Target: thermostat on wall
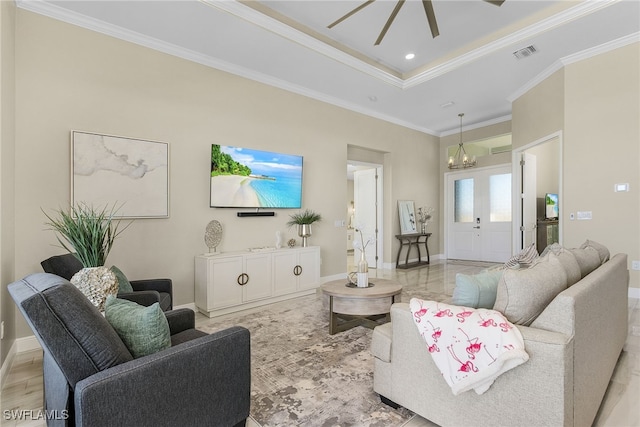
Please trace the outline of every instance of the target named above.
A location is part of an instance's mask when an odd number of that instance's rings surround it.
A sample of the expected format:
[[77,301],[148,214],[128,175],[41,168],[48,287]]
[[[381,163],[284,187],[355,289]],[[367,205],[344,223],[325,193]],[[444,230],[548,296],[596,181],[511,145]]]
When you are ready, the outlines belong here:
[[619,184],[615,184],[614,189],[615,192],[628,192],[629,190],[629,184],[627,183],[617,183]]

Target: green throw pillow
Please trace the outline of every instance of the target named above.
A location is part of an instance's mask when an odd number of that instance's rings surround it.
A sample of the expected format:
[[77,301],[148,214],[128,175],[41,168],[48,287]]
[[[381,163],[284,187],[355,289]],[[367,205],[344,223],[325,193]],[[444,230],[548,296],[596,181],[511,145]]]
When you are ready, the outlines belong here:
[[131,284],[127,278],[121,270],[117,266],[112,266],[110,269],[115,275],[117,279],[119,288],[118,291],[119,293],[128,292],[134,292]]
[[169,326],[166,318],[158,303],[145,307],[134,302],[109,296],[105,304],[105,317],[118,334],[134,358],[145,356],[170,347],[171,341]]
[[496,297],[498,283],[502,275],[504,270],[500,269],[487,270],[475,275],[467,275],[459,273],[456,276],[456,285],[453,293],[452,304],[460,306],[475,308],[493,308]]

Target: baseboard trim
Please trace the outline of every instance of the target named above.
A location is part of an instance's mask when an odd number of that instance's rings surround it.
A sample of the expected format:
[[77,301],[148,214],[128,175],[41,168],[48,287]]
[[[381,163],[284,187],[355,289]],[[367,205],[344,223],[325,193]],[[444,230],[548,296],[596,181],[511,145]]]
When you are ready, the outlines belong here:
[[4,388],[5,380],[8,375],[14,359],[17,352],[16,347],[16,343],[14,341],[0,369],[0,389]]
[[35,350],[42,349],[37,339],[34,335],[21,338],[18,338],[14,341],[0,370],[0,388],[4,387],[5,382],[15,358],[16,355],[20,353]]

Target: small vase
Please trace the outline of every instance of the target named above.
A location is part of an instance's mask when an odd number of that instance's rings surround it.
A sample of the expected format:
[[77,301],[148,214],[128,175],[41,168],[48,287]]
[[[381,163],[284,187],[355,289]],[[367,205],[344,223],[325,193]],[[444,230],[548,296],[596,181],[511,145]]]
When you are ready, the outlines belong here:
[[117,295],[118,289],[118,282],[116,276],[109,268],[103,266],[101,267],[90,267],[84,268],[79,271],[71,278],[70,282],[82,292],[99,311],[104,311],[104,306],[106,299],[109,295]]
[[312,231],[311,224],[299,224],[298,227],[298,234],[302,239],[302,247],[307,247],[307,238],[312,235]]
[[423,223],[421,223],[421,232],[422,234],[426,234],[427,232],[427,223],[425,222]]
[[361,257],[357,267],[357,287],[368,287],[368,264],[366,260],[364,251],[361,251]]

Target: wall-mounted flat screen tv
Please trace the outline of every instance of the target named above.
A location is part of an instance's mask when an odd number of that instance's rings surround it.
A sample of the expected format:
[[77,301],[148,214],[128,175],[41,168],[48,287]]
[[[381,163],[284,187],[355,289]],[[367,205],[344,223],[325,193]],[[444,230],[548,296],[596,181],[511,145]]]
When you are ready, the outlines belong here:
[[292,208],[299,209],[302,205],[302,187],[303,157],[299,156],[216,144],[212,144],[211,151],[211,164],[210,207],[250,208]]
[[559,219],[559,213],[558,194],[550,193],[545,194],[545,219]]

